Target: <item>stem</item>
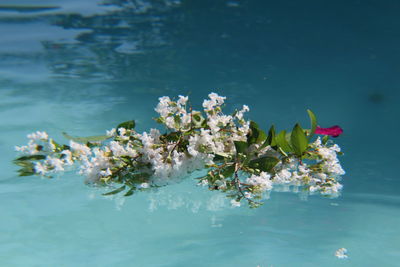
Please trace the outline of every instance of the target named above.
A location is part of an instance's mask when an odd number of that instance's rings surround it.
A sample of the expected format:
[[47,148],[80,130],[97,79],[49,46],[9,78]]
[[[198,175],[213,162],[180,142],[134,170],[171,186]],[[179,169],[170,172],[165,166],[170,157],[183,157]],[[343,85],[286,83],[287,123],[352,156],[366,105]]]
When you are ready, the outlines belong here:
[[178,140],[175,144],[173,148],[172,147],[171,152],[170,150],[166,159],[170,158],[171,156],[171,155],[176,148],[180,143],[182,140],[182,135],[179,131],[180,135],[180,136]]
[[254,201],[247,197],[246,196],[242,190],[242,189],[240,185],[242,184],[238,176],[238,172],[240,169],[239,162],[236,162],[235,165],[234,180],[236,189],[237,189],[241,196],[247,200],[248,202],[254,204],[259,205],[262,203]]

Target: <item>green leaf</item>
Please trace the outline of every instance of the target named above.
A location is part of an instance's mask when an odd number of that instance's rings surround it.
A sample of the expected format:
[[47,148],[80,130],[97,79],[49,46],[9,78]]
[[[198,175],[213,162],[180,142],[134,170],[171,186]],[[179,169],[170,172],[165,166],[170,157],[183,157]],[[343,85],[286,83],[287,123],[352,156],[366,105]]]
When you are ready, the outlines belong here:
[[280,160],[278,159],[279,158],[266,156],[267,157],[263,157],[256,159],[255,159],[249,162],[249,166],[252,168],[262,170],[260,171],[270,172],[276,165]]
[[65,132],[62,133],[65,138],[73,141],[76,142],[80,143],[85,144],[89,142],[101,142],[106,140],[110,138],[109,136],[105,135],[98,136],[80,137],[75,137],[71,136]]
[[236,166],[232,165],[230,166],[229,166],[223,169],[221,173],[224,177],[225,178],[231,177],[234,173],[235,169],[235,167]]
[[103,196],[104,194],[104,196],[117,194],[123,191],[124,189],[125,191],[126,186],[124,185],[112,191],[102,194]]
[[307,111],[310,119],[311,127],[310,132],[308,136],[309,141],[313,136],[315,133],[317,126],[317,119],[314,113],[309,109]]
[[250,132],[247,137],[247,140],[248,144],[254,144],[263,142],[267,137],[264,131],[259,128],[258,124],[253,121],[250,121]]
[[124,195],[125,196],[129,196],[133,195],[134,191],[135,193],[136,187],[133,187],[129,189]]
[[31,176],[35,174],[35,172],[33,168],[34,167],[25,167],[23,168],[19,170],[18,169],[19,176]]
[[21,171],[20,173],[19,171],[19,176],[31,176],[35,174],[34,172]]
[[223,152],[215,154],[214,159],[216,161],[221,161],[225,159],[229,158],[229,154],[225,153],[221,153]]
[[268,145],[273,146],[277,145],[276,144],[275,139],[276,132],[275,134],[275,129],[274,125],[272,125],[269,130],[268,135],[265,141],[261,147],[258,149],[260,150],[268,146]]
[[181,119],[179,115],[175,115],[174,117],[174,121],[176,125],[179,125],[181,123]]
[[38,160],[42,160],[46,158],[46,156],[44,155],[29,155],[27,156],[23,156],[18,158],[14,160],[14,164],[15,163],[18,161],[25,161]]
[[29,168],[33,169],[34,167],[34,163],[30,161],[14,161],[15,164],[24,168]]
[[116,128],[118,130],[120,128],[124,128],[128,130],[131,130],[135,128],[135,121],[133,120],[129,120],[131,121],[126,121],[119,124],[118,125]]
[[277,135],[276,134],[275,140],[277,145],[285,152],[291,152],[292,150],[292,149],[289,144],[288,140],[286,138],[286,132],[287,131],[283,130]]
[[322,144],[326,145],[327,141],[328,143],[329,138],[328,134],[327,136],[326,134],[322,139]]
[[246,154],[248,147],[248,146],[247,142],[241,141],[234,141],[234,143],[236,150],[237,154],[241,153],[242,154]]
[[164,118],[163,117],[159,117],[155,119],[156,122],[162,124],[165,122]]
[[172,133],[164,134],[159,138],[162,139],[167,140],[169,142],[177,142],[180,138],[181,137],[180,133],[176,132],[170,132]]
[[299,124],[296,124],[293,129],[291,135],[291,144],[293,149],[297,156],[301,157],[304,151],[306,151],[308,144],[308,140],[304,132],[304,131]]
[[207,122],[206,121],[200,112],[193,112],[192,115],[192,124],[197,128],[203,127],[202,126],[203,124]]
[[130,183],[138,183],[149,182],[149,177],[152,176],[148,173],[142,172],[144,173],[138,173],[130,174]]

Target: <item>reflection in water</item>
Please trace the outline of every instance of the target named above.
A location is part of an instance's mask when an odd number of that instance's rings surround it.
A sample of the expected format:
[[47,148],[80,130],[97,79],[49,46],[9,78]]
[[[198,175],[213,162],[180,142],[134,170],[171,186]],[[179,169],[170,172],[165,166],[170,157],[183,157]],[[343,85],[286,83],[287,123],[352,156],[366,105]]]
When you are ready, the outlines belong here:
[[[166,14],[179,6],[179,2],[173,1],[155,1],[151,2],[137,1],[130,2],[120,1],[113,1],[109,4],[120,7],[116,10],[102,14],[97,14],[89,16],[84,16],[77,14],[70,14],[51,18],[51,24],[67,29],[79,29],[87,31],[76,36],[77,43],[71,44],[66,44],[58,40],[45,42],[44,46],[49,59],[49,67],[53,73],[64,76],[69,75],[87,78],[98,78],[104,80],[127,80],[139,82],[147,82],[165,79],[169,76],[168,70],[176,71],[173,66],[169,66],[173,53],[165,50],[171,49],[169,37],[164,29],[167,18]],[[159,73],[151,73],[154,68]],[[162,67],[158,65],[162,62]]]
[[[0,44],[0,57],[7,60],[0,64],[0,74],[11,78],[10,65],[14,65],[13,73],[17,81],[20,73],[28,73],[23,77],[31,82],[40,79],[44,80],[62,78],[98,81],[104,83],[111,82],[117,88],[133,87],[137,93],[151,93],[155,95],[179,89],[189,91],[204,89],[203,95],[214,88],[222,88],[233,93],[233,98],[238,94],[256,93],[254,83],[264,83],[275,69],[273,65],[265,63],[263,57],[269,53],[260,54],[263,41],[259,44],[249,39],[262,37],[264,29],[261,25],[268,26],[269,20],[257,14],[244,24],[241,17],[246,8],[233,1],[204,1],[197,3],[190,1],[168,0],[133,0],[127,1],[116,0],[112,1],[89,1],[83,4],[73,1],[59,2],[59,9],[52,6],[4,6],[0,11],[5,15],[0,18],[0,27],[9,32],[10,42]],[[220,17],[225,16],[230,19],[218,21]],[[255,31],[247,31],[254,26]],[[29,23],[29,34],[26,30]]]
[[[34,75],[57,78],[66,78],[122,81],[127,80],[139,83],[165,84],[171,73],[177,71],[176,62],[172,63],[176,53],[172,51],[170,37],[165,28],[171,18],[168,14],[180,6],[180,1],[169,0],[161,1],[148,1],[137,0],[133,1],[111,1],[94,3],[89,7],[105,6],[109,9],[100,13],[88,14],[77,12],[65,13],[63,9],[50,12],[54,7],[36,6],[6,6],[0,7],[0,12],[11,11],[24,12],[24,16],[5,16],[0,19],[2,30],[9,30],[10,42],[1,42],[4,49],[0,49],[0,56],[5,62],[13,62],[16,79],[25,68],[19,66],[14,62],[32,64],[28,67],[33,70]],[[10,66],[3,63],[0,70],[5,76],[12,77],[10,73]],[[26,23],[29,23],[29,32],[27,36]],[[84,13],[86,9],[85,6],[80,6]],[[46,69],[39,69],[42,65]]]

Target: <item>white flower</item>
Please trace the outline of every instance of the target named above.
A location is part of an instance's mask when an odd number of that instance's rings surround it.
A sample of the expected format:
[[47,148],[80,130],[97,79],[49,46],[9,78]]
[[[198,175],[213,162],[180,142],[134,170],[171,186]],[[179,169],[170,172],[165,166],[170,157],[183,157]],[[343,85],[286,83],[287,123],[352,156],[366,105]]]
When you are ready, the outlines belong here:
[[292,175],[287,169],[283,169],[276,173],[276,174],[273,179],[275,183],[286,183],[290,182],[290,179]]
[[178,105],[185,106],[188,100],[188,96],[185,96],[179,95],[179,100],[177,102]]
[[173,109],[170,106],[171,101],[169,97],[165,96],[159,98],[159,102],[156,108],[155,109],[156,112],[160,114],[161,117],[166,117],[171,113],[173,113]]
[[322,193],[326,195],[329,195],[334,197],[338,195],[340,190],[343,188],[343,187],[344,186],[337,182],[333,182],[335,183],[330,183],[328,186],[324,186],[322,190]]
[[115,141],[111,141],[109,145],[110,150],[112,151],[114,156],[117,157],[125,156],[127,153],[124,148],[119,142]]
[[149,183],[142,183],[141,185],[140,183],[140,188],[144,188],[145,189],[150,187]]
[[319,186],[310,186],[309,189],[310,192],[312,193],[317,191],[321,189],[320,188]]
[[330,149],[336,152],[340,152],[341,151],[340,147],[336,144],[334,144],[334,145],[330,147]]
[[150,146],[154,145],[154,138],[146,132],[142,132],[144,133],[140,136],[141,141],[145,148],[146,147],[152,147]]
[[241,205],[240,201],[237,201],[233,199],[230,201],[232,207],[240,207]]
[[138,157],[137,156],[138,154],[136,150],[128,146],[125,148],[126,154],[126,155],[132,158]]
[[188,126],[186,125],[190,124],[191,120],[191,115],[189,114],[184,114],[181,118],[181,124],[184,126]]
[[253,175],[249,178],[246,179],[246,182],[251,185],[260,187],[260,189],[264,191],[273,189],[272,188],[272,184],[271,179],[270,181],[271,176],[265,172],[261,172],[259,176],[255,175]]
[[208,95],[211,100],[216,102],[218,105],[222,105],[223,104],[225,99],[227,98],[225,97],[220,96],[216,93],[211,93]]
[[176,124],[175,121],[174,117],[170,116],[171,117],[167,117],[165,120],[165,124],[168,128],[173,129],[175,129]]
[[25,152],[26,150],[26,146],[16,146],[14,147],[15,151],[20,152]]
[[85,156],[89,156],[91,153],[91,149],[85,145],[80,144],[75,142],[71,140],[70,143],[71,150],[73,153],[77,153],[79,155]]
[[20,152],[32,155],[37,153],[39,152],[38,147],[38,143],[37,145],[36,140],[31,139],[28,143],[28,145],[26,146],[15,146],[15,150],[19,152]]
[[299,164],[298,169],[300,172],[300,173],[304,174],[308,174],[310,171],[308,167],[306,166],[308,165],[302,164],[304,165],[300,165]]
[[243,105],[242,110],[238,111],[236,114],[236,118],[240,120],[244,119],[243,118],[244,113],[249,111],[250,110],[248,106],[247,105]]
[[110,129],[112,130],[107,130],[106,132],[106,136],[111,137],[115,135],[116,133],[116,129],[114,128]]
[[209,96],[210,100],[204,100],[203,103],[204,110],[207,112],[208,111],[212,111],[215,107],[220,106],[223,104],[226,97],[222,97],[215,93],[211,93],[207,96]]
[[64,162],[61,160],[60,159],[48,156],[47,156],[46,160],[46,164],[52,167],[54,172],[64,171],[63,164],[64,166]]
[[250,199],[253,197],[253,194],[249,192],[245,192],[244,194],[245,198]]
[[108,168],[104,171],[102,171],[101,170],[100,175],[104,177],[111,176],[112,174],[111,170],[109,169],[111,168]]
[[47,140],[48,138],[48,134],[45,132],[38,131],[27,135],[27,138],[34,140]]
[[320,147],[322,143],[321,140],[321,138],[319,137],[314,141],[313,145],[316,147]]
[[313,177],[319,180],[320,181],[322,181],[326,179],[327,177],[328,176],[324,173],[313,173]]
[[207,179],[202,179],[199,184],[199,185],[204,186],[208,186],[209,183]]
[[327,172],[333,175],[338,175],[338,176],[346,174],[345,173],[345,172],[341,166],[339,162],[340,161],[334,160],[336,161],[328,161],[324,162],[323,167]]
[[34,166],[35,173],[42,175],[44,175],[48,172],[45,165],[44,165],[40,162],[36,162]]
[[345,248],[340,248],[335,252],[335,256],[340,259],[344,259],[348,258],[347,251],[347,249]]
[[120,136],[125,136],[127,132],[127,129],[126,129],[122,127],[118,128],[119,137]]
[[60,153],[65,156],[63,158],[63,159],[66,165],[71,165],[73,164],[72,155],[71,151],[69,150],[64,150]]
[[157,129],[152,128],[151,130],[150,128],[150,134],[151,138],[155,139],[153,140],[158,140],[160,136],[161,135],[159,130]]

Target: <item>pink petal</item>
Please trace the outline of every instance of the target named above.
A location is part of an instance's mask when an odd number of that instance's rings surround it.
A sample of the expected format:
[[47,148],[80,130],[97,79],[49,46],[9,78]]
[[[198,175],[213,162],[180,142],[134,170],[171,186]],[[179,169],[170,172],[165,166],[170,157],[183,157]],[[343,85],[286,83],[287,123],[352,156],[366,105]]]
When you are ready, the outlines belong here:
[[328,135],[333,137],[337,137],[343,133],[343,129],[339,126],[336,125],[328,128],[322,128],[319,126],[317,126],[315,133],[318,134],[324,135]]

